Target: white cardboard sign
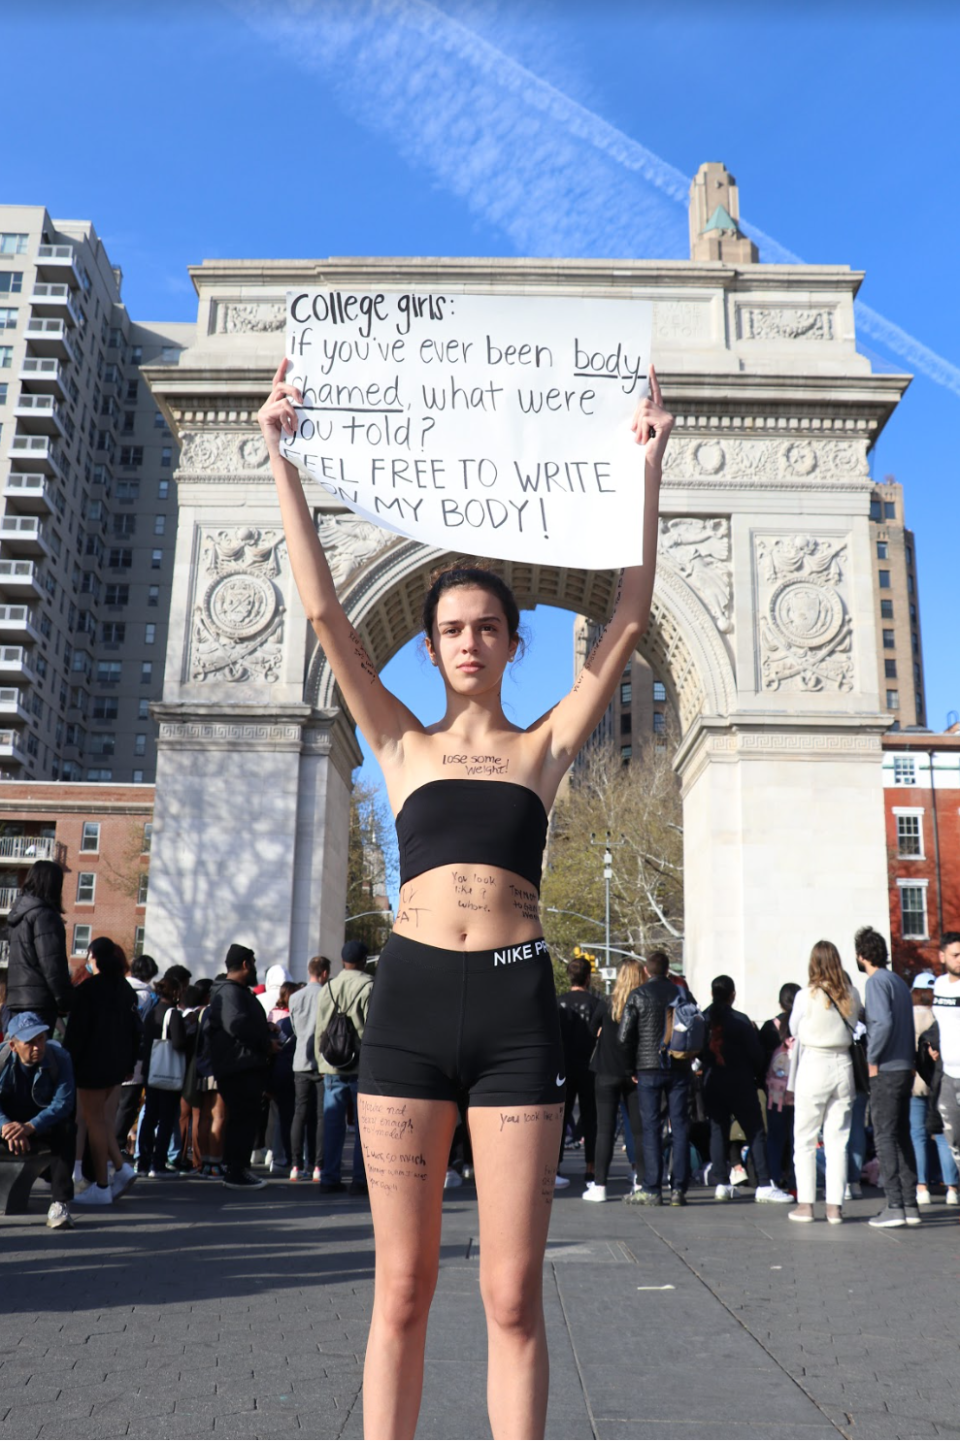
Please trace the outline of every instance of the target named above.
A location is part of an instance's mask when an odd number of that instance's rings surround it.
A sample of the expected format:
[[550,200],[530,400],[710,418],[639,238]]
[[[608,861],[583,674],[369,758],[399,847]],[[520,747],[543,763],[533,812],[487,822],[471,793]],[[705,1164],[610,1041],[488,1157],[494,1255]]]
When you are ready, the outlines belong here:
[[409,291],[356,291],[320,289],[287,294],[287,381],[302,391],[298,430],[281,452],[333,496],[366,519],[432,547],[471,555],[593,569],[641,564],[644,495],[643,452],[629,425],[637,402],[647,394],[652,305],[644,300]]

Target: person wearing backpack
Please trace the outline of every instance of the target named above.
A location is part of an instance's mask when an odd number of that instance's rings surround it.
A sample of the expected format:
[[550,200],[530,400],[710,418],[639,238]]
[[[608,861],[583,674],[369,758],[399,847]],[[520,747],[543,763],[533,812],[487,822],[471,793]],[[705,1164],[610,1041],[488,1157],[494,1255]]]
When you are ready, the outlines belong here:
[[249,1168],[272,1057],[279,1047],[262,1006],[251,991],[257,978],[256,957],[252,950],[236,943],[229,947],[225,964],[226,978],[214,984],[208,1011],[204,1019],[209,1063],[227,1111],[223,1142],[224,1186],[230,1189],[256,1189],[268,1184]]
[[[373,988],[373,979],[364,969],[368,954],[367,946],[361,941],[349,941],[342,948],[343,971],[321,989],[317,1004],[315,1038],[315,1053],[318,1070],[323,1075],[323,1160],[319,1190],[322,1195],[347,1190],[341,1178],[342,1156],[346,1132],[347,1101],[350,1096],[356,1116],[360,1048]],[[355,1139],[351,1195],[367,1195],[366,1178],[358,1126]]]
[[692,1055],[684,1053],[672,1054],[671,1041],[678,1007],[683,1004],[685,1024],[703,1023],[687,990],[668,979],[669,957],[659,950],[648,957],[643,967],[648,979],[627,997],[617,1037],[633,1058],[637,1083],[643,1146],[643,1184],[623,1198],[627,1204],[662,1205],[663,1151],[661,1136],[661,1102],[666,1099],[672,1135],[673,1177],[670,1205],[684,1207],[689,1179],[689,1115]]
[[764,1088],[766,1093],[767,1123],[767,1161],[770,1177],[774,1185],[780,1186],[784,1178],[784,1157],[792,1158],[794,1109],[792,1093],[788,1089],[790,1058],[796,1040],[790,1033],[790,1015],[795,998],[801,987],[795,983],[786,983],[781,988],[778,997],[780,1012],[761,1026],[759,1037],[764,1053]]
[[790,1203],[792,1196],[771,1183],[764,1140],[763,1119],[757,1092],[758,1079],[763,1067],[764,1054],[758,1033],[750,1018],[732,1007],[737,995],[734,983],[730,976],[720,975],[712,983],[712,1004],[703,1015],[707,1025],[707,1040],[702,1057],[704,1069],[704,1103],[710,1123],[711,1178],[715,1180],[715,1200],[731,1201],[737,1192],[730,1183],[729,1145],[731,1119],[735,1118],[742,1129],[753,1160],[757,1181],[755,1202]]

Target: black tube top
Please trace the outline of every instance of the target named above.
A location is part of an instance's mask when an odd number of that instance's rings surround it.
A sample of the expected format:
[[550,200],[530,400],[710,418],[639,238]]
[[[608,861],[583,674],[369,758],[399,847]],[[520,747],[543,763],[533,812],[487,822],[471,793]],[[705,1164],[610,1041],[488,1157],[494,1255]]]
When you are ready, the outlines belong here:
[[543,802],[531,789],[511,782],[446,778],[428,782],[409,794],[396,819],[401,885],[427,871],[441,866],[468,863],[499,866],[528,880],[539,892],[548,821]]

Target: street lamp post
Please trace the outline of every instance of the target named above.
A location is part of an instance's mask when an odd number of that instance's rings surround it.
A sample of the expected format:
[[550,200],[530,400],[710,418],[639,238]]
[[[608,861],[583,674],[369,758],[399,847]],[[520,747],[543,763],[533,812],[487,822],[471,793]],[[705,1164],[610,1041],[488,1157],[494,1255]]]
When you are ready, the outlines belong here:
[[610,965],[610,883],[612,876],[612,855],[610,849],[609,832],[608,830],[605,850],[603,859],[604,869],[603,873],[605,885],[605,933],[606,967],[609,971]]

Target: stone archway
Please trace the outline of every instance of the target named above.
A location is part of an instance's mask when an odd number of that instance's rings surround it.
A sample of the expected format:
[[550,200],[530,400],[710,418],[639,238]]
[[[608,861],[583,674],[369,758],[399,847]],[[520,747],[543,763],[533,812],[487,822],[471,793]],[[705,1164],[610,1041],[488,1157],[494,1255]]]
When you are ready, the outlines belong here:
[[[447,260],[209,261],[193,272],[199,295],[197,342],[173,365],[145,372],[181,444],[176,574],[159,730],[157,796],[146,945],[211,973],[230,940],[247,940],[300,975],[312,951],[337,955],[342,937],[350,779],[359,748],[294,591],[255,413],[277,363],[285,290],[315,285],[614,294],[653,299],[655,351],[662,387],[677,418],[661,494],[660,556],[651,625],[641,649],[670,690],[684,731],[676,758],[684,802],[687,970],[701,995],[719,970],[733,975],[746,1008],[765,1011],[784,980],[801,978],[811,943],[825,934],[844,946],[864,919],[884,928],[887,905],[879,735],[890,721],[880,710],[877,623],[871,581],[868,448],[899,400],[907,378],[874,374],[854,343],[853,300],[860,278],[845,267],[768,267],[752,263]],[[439,556],[348,515],[312,482],[305,488],[349,614],[379,666],[416,632],[424,572]],[[552,603],[603,620],[611,599],[611,575],[513,563],[503,568],[523,604]]]

